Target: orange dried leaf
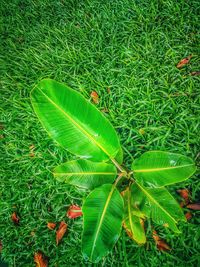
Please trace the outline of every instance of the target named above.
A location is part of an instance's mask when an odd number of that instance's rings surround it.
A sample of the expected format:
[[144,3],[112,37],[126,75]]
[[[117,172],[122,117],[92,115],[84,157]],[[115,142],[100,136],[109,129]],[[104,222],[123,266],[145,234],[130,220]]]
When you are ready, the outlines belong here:
[[56,226],[56,223],[49,222],[48,221],[47,226],[50,230],[54,230]]
[[94,103],[97,104],[99,103],[99,97],[97,93],[98,92],[92,91],[90,95]]
[[58,245],[63,237],[67,229],[67,225],[63,220],[60,224],[59,228],[56,233],[56,244]]
[[38,252],[34,254],[34,262],[36,263],[36,267],[46,267],[48,266],[48,262],[46,257],[40,252]]
[[167,243],[165,241],[161,240],[160,240],[157,245],[157,248],[162,251],[167,251],[171,250],[171,249]]
[[153,239],[154,239],[156,243],[160,240],[160,238],[157,233],[156,230],[153,230]]
[[167,243],[159,237],[159,236],[155,230],[153,230],[153,238],[155,241],[157,248],[162,251],[166,251],[171,250],[171,249]]
[[187,208],[194,210],[200,210],[200,203],[195,203],[187,205]]
[[179,189],[181,190],[177,190],[177,191],[184,200],[184,202],[181,202],[180,206],[182,207],[188,204],[190,200],[189,201],[190,197],[190,193],[188,189]]
[[73,206],[70,206],[67,212],[67,217],[71,219],[72,219],[82,216],[82,212],[80,207],[75,205],[71,205]]
[[185,215],[185,217],[187,220],[187,221],[191,219],[192,217],[192,216],[191,212],[187,212]]
[[183,59],[178,63],[176,67],[178,68],[182,68],[184,66],[189,63],[189,62],[192,57],[192,55],[189,55],[189,56]]
[[181,189],[176,191],[180,194],[180,196],[186,200],[190,199],[189,198],[189,190],[187,189]]
[[15,225],[19,225],[19,222],[20,220],[16,212],[13,212],[12,216],[11,217],[12,220]]

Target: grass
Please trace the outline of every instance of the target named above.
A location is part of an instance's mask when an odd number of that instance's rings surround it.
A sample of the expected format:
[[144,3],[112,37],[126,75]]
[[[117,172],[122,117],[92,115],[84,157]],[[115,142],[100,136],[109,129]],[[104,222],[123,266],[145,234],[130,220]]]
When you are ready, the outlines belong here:
[[[50,140],[35,116],[30,103],[30,91],[41,78],[48,77],[63,82],[78,90],[88,99],[92,90],[97,91],[100,97],[99,109],[109,109],[105,115],[111,121],[118,133],[124,150],[126,165],[130,167],[132,159],[149,150],[166,150],[183,154],[192,157],[198,164],[199,156],[199,92],[199,77],[189,75],[190,71],[199,71],[198,43],[199,39],[199,1],[192,0],[188,1],[158,1],[154,0],[140,1],[123,0],[113,1],[81,1],[13,0],[8,2],[4,0],[1,3],[1,46],[0,119],[1,123],[0,144],[0,239],[3,244],[2,257],[10,266],[27,267],[34,266],[33,256],[36,251],[41,250],[48,256],[50,266],[90,266],[81,256],[81,240],[82,218],[71,221],[66,218],[66,208],[73,203],[81,205],[83,194],[74,188],[58,182],[52,177],[51,171],[53,167],[74,157]],[[199,266],[200,237],[198,212],[194,212],[193,217],[189,222],[180,226],[183,234],[176,236],[166,230],[158,227],[161,236],[168,242],[172,249],[168,254],[157,251],[151,235],[151,222],[148,222],[147,233],[148,240],[145,246],[139,247],[129,239],[124,231],[115,247],[105,260],[95,266],[153,266]],[[68,234],[57,248],[55,241],[55,233],[46,229],[47,222],[65,220],[69,226]],[[193,201],[198,201],[200,185],[197,172],[190,180],[174,186],[170,190],[178,200],[176,188],[190,188]],[[179,61],[190,54],[194,55],[189,65],[180,70],[175,67]],[[20,227],[14,226],[10,218],[14,210],[20,215]],[[34,145],[34,157],[30,156],[30,145]]]

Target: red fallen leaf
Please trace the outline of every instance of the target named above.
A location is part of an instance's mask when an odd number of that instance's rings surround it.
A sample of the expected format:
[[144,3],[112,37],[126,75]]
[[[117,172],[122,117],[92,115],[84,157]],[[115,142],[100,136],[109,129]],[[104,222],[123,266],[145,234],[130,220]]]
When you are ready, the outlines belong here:
[[160,238],[155,230],[153,230],[153,239],[154,239],[156,243],[160,240]]
[[179,189],[181,190],[177,190],[177,191],[184,200],[184,202],[181,202],[180,205],[182,207],[188,204],[190,200],[189,199],[189,194],[190,194],[188,189]]
[[82,212],[80,207],[75,205],[71,205],[73,206],[70,206],[67,212],[67,217],[71,219],[72,219],[82,216]]
[[34,254],[34,262],[36,263],[36,267],[48,267],[48,263],[47,258],[40,252],[38,252]]
[[98,92],[92,91],[90,95],[94,103],[97,104],[99,103],[99,97],[97,93]]
[[163,240],[159,241],[159,243],[157,244],[157,248],[162,251],[167,251],[171,250],[171,249],[167,243],[164,241]]
[[47,226],[50,230],[54,230],[56,226],[56,223],[53,223],[49,222],[48,221]]
[[15,225],[19,225],[19,221],[20,221],[19,217],[18,217],[16,212],[13,212],[12,216],[11,217],[12,220]]
[[200,71],[194,71],[189,74],[192,76],[199,76],[200,75]]
[[192,55],[189,55],[189,56],[183,59],[178,63],[176,67],[178,68],[182,68],[184,66],[189,63],[189,62],[192,57]]
[[67,225],[63,220],[60,224],[59,228],[56,233],[56,240],[57,246],[59,244],[65,233],[67,229]]
[[194,210],[200,210],[200,203],[195,203],[187,205],[187,208]]
[[0,253],[1,253],[3,246],[1,240],[0,243]]
[[153,231],[153,238],[155,241],[157,248],[162,251],[166,251],[171,250],[171,249],[167,243],[159,237],[156,231],[154,229]]
[[191,219],[192,217],[192,216],[191,212],[187,212],[185,215],[185,217],[187,220],[187,221]]

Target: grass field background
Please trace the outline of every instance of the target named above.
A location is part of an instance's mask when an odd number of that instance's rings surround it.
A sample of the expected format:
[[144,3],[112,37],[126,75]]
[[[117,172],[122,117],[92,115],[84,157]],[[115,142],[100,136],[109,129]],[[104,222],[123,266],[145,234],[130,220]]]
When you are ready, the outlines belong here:
[[[151,221],[147,225],[147,244],[140,247],[129,239],[124,230],[117,244],[107,258],[95,265],[85,262],[81,255],[81,241],[82,217],[71,222],[66,216],[66,209],[71,203],[81,205],[84,196],[82,192],[56,181],[51,174],[53,167],[73,157],[50,139],[37,119],[30,104],[30,92],[36,83],[43,78],[48,77],[63,82],[82,93],[88,100],[93,89],[99,94],[100,102],[97,106],[100,110],[108,110],[105,115],[112,123],[120,137],[125,157],[124,162],[129,168],[133,158],[149,150],[165,150],[191,156],[198,165],[199,157],[200,94],[199,85],[199,77],[189,75],[190,72],[199,70],[199,1],[191,0],[172,1],[168,0],[158,1],[154,0],[138,1],[125,0],[111,1],[42,0],[6,1],[2,0],[0,6],[1,48],[0,63],[0,183],[0,239],[3,245],[1,256],[12,267],[28,267],[35,266],[33,259],[34,253],[40,249],[49,259],[49,266],[62,267],[67,266],[140,266],[166,266],[198,266],[200,249],[199,212],[193,212],[193,217],[188,223],[180,225],[183,234],[175,235],[166,229],[156,228],[172,249],[169,253],[162,253],[156,249],[152,236]],[[180,188],[190,188],[192,200],[196,202],[200,200],[198,171],[192,178],[185,182],[170,187],[171,193],[179,200],[176,190]],[[55,234],[46,227],[48,221],[58,222],[64,219],[68,224],[68,235],[64,237],[60,245],[56,247]],[[183,58],[192,54],[192,58],[189,65],[179,71],[175,65]],[[11,215],[15,210],[20,215],[20,226],[16,227],[11,220]],[[34,147],[34,157],[30,156],[32,144]]]

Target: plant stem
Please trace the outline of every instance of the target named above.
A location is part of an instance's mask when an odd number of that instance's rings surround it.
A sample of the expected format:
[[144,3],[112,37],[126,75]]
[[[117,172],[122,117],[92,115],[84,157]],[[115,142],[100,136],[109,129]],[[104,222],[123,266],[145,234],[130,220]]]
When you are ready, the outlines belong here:
[[127,173],[125,169],[122,169],[124,168],[120,165],[119,164],[115,159],[111,158],[111,160],[120,172],[125,176],[127,175]]
[[114,185],[116,186],[122,178],[124,176],[123,173],[120,173],[115,181]]

